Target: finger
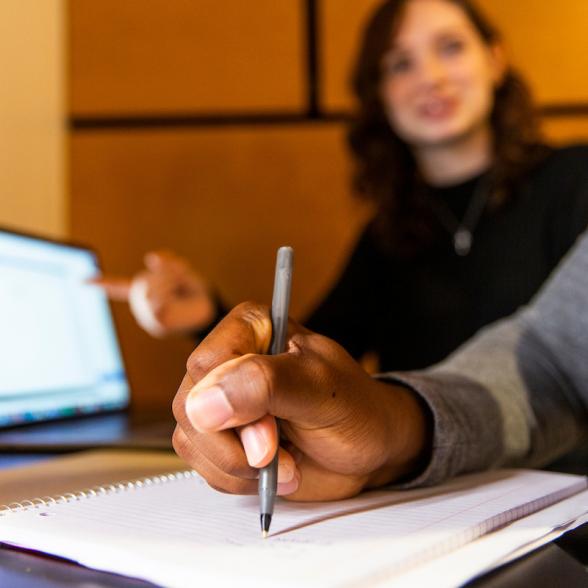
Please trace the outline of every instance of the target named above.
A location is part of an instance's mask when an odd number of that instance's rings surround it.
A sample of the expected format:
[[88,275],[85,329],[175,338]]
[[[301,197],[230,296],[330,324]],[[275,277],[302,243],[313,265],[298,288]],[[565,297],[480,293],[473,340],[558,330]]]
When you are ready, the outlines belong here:
[[149,274],[140,277],[145,283],[145,295],[153,310],[156,312],[168,305],[175,303],[178,298],[176,291],[177,285],[173,279],[159,274]]
[[[274,444],[272,449],[264,463],[260,463],[255,467],[251,465],[251,460],[246,457],[247,447],[250,447],[251,439],[251,431],[255,429],[255,425],[239,430],[237,434],[233,431],[222,431],[218,433],[203,434],[188,428],[184,429],[178,425],[177,429],[181,430],[182,442],[178,455],[191,465],[195,463],[208,462],[220,471],[232,478],[238,478],[246,480],[256,480],[259,476],[259,469],[269,464],[273,459],[277,446],[277,434],[273,440]],[[278,450],[278,483],[291,486],[296,474],[296,464],[291,454],[280,446]],[[273,427],[275,431],[275,422]]]
[[210,286],[207,280],[196,272],[187,260],[169,251],[162,251],[149,252],[145,257],[145,265],[151,275],[160,276],[174,285],[174,287],[179,293],[191,295],[195,293],[209,296]]
[[[173,405],[173,411],[183,438],[189,441],[182,449],[181,457],[191,464],[196,461],[196,454],[216,464],[218,468],[230,475],[249,479],[257,477],[257,469],[270,463],[273,458],[278,442],[277,426],[273,417],[267,416],[256,423],[239,428],[237,432],[241,443],[236,442],[236,436],[230,431],[211,434],[202,434],[192,428],[183,409],[183,403],[176,398]],[[287,449],[279,448],[278,483],[285,484],[284,491],[292,491],[295,480],[296,464],[292,453],[295,449],[290,443]],[[185,389],[191,389],[193,382],[187,373],[180,386],[179,397]]]
[[[256,469],[254,479],[240,477],[229,474],[221,469],[202,452],[196,451],[188,435],[178,426],[174,432],[173,439],[173,446],[178,456],[200,474],[214,488],[220,491],[236,494],[255,494],[258,490],[258,473]],[[294,493],[298,488],[300,477],[293,458],[286,450],[280,448],[279,456],[277,493],[284,496]]]
[[248,463],[253,467],[259,468],[268,465],[272,460],[278,446],[278,433],[275,418],[269,415],[266,415],[258,421],[244,426],[239,429],[239,434],[245,453]]
[[277,494],[281,496],[287,496],[293,494],[298,490],[301,479],[301,475],[299,470],[292,455],[283,448],[280,447],[278,457],[278,475]]
[[191,450],[196,455],[202,456],[215,465],[219,470],[232,477],[247,479],[256,479],[259,471],[248,463],[241,441],[235,431],[225,431],[217,433],[207,434],[199,433],[190,428],[181,428],[189,441]]
[[253,494],[257,493],[258,483],[258,479],[249,479],[229,474],[221,469],[203,453],[196,448],[182,428],[178,426],[174,432],[173,439],[173,447],[177,454],[181,458],[204,478],[210,486],[217,490],[229,493],[238,494]]
[[92,278],[87,283],[101,287],[110,299],[118,301],[127,301],[129,297],[132,280],[126,277],[108,276],[103,276]]
[[189,263],[183,258],[171,251],[167,250],[158,250],[156,251],[148,252],[144,258],[145,265],[148,270],[155,273],[176,274],[182,274],[189,271]]
[[187,370],[193,381],[197,382],[214,368],[232,359],[251,353],[267,353],[271,338],[272,328],[268,309],[264,306],[249,302],[238,305],[225,317],[194,351],[187,362]]
[[199,455],[204,456],[221,470],[231,476],[249,479],[257,478],[257,470],[248,461],[241,441],[234,431],[225,431],[217,433],[205,434],[196,431],[191,425],[185,413],[184,404],[181,400],[184,390],[192,385],[192,380],[187,374],[183,380],[172,407],[174,415],[179,426],[189,442],[188,446],[184,448],[185,455],[181,456],[191,464],[190,450]]

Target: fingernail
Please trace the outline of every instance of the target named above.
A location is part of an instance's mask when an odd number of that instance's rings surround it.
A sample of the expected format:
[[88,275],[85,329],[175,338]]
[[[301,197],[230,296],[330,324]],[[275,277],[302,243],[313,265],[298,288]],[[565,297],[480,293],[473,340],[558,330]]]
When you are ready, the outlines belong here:
[[241,433],[241,438],[249,465],[256,468],[260,462],[267,456],[268,448],[268,442],[263,433],[259,431],[256,427],[252,426],[243,429]]
[[202,431],[218,429],[233,416],[234,411],[225,394],[222,388],[214,385],[213,387],[193,393],[191,392],[186,401],[186,412],[190,421],[195,428]]
[[297,491],[299,487],[300,483],[300,472],[296,469],[294,473],[294,477],[288,482],[284,483],[278,483],[277,490],[277,494],[281,496],[291,494]]

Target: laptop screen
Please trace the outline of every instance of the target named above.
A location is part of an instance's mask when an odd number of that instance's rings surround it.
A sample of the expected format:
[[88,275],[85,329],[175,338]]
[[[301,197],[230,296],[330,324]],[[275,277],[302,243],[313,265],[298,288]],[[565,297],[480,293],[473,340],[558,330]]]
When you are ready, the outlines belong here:
[[87,284],[86,280],[98,273],[97,258],[91,250],[0,230],[0,427],[125,408],[129,401],[129,389],[108,302],[100,288]]

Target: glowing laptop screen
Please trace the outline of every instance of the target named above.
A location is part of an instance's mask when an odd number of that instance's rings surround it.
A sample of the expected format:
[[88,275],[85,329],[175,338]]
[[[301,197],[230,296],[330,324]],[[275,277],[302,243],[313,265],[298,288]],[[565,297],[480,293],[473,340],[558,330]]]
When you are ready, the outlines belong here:
[[97,259],[91,250],[62,244],[0,230],[0,427],[122,408],[128,405],[129,389],[109,306],[105,296],[98,287],[87,284],[86,280],[98,273]]

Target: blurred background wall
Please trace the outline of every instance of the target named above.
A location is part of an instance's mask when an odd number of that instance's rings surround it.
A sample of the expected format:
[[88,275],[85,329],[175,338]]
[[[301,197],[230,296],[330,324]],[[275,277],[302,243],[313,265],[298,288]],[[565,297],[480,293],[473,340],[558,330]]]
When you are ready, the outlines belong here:
[[0,224],[61,236],[67,232],[68,218],[65,184],[65,53],[65,32],[64,25],[65,3],[61,0],[0,0]]
[[[302,318],[333,280],[368,212],[352,200],[348,184],[350,165],[344,145],[345,122],[352,105],[346,82],[359,31],[376,0],[65,0],[2,0],[0,11],[1,44],[13,43],[0,53],[7,62],[12,110],[0,112],[2,157],[25,136],[29,124],[40,142],[50,121],[52,143],[25,143],[9,168],[20,171],[16,180],[6,176],[2,160],[0,220],[67,235],[97,246],[108,272],[129,273],[140,267],[145,250],[167,246],[187,256],[216,286],[229,305],[244,299],[270,300],[274,251],[279,244],[292,244],[297,252],[292,315]],[[504,32],[511,57],[531,83],[542,111],[546,134],[556,143],[588,139],[588,54],[585,41],[588,16],[586,0],[478,0]],[[193,346],[188,340],[156,341],[138,330],[124,305],[115,309],[138,404],[144,407],[167,407],[184,371],[185,360]],[[67,91],[67,138],[68,190],[64,191],[62,169],[60,91]],[[61,53],[60,26],[66,34],[66,51]],[[67,70],[66,85],[61,84],[62,68]],[[52,173],[42,167],[50,160]]]

